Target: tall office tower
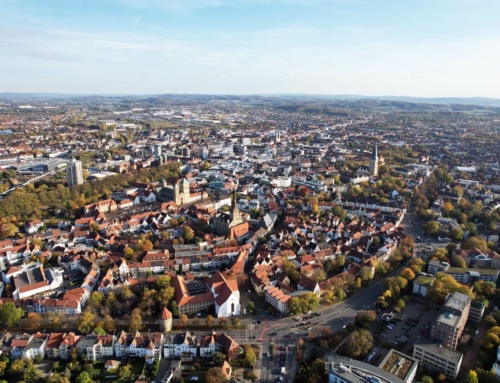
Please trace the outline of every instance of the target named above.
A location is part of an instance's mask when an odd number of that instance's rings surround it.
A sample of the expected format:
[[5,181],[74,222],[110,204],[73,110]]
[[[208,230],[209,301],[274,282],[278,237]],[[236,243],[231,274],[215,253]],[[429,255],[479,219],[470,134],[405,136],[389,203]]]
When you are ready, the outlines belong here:
[[84,182],[82,165],[81,161],[79,161],[73,158],[71,161],[70,165],[67,170],[67,179],[68,187],[72,187],[83,183]]

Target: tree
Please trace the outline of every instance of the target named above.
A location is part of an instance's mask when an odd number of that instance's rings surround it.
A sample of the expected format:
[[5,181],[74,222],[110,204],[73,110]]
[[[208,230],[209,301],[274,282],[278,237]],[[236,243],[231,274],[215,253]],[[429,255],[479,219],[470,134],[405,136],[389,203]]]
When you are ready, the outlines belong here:
[[461,249],[464,250],[470,250],[476,248],[481,251],[486,251],[488,250],[488,246],[487,241],[482,238],[481,238],[475,236],[471,237],[470,237],[461,244]]
[[371,267],[367,266],[363,266],[360,271],[360,274],[359,274],[362,281],[365,282],[370,281],[372,278],[373,280],[373,270]]
[[349,356],[356,358],[366,355],[372,349],[373,345],[373,337],[368,330],[357,330],[352,333],[346,340],[346,351]]
[[432,377],[428,376],[423,376],[421,380],[422,383],[434,383]]
[[132,374],[131,366],[129,364],[120,366],[118,371],[118,375],[120,382],[126,382],[131,381],[133,377]]
[[442,209],[445,213],[449,213],[453,211],[453,204],[450,202],[448,201],[444,203]]
[[142,250],[145,251],[149,251],[153,250],[154,246],[152,242],[149,240],[147,239],[142,242]]
[[129,321],[129,325],[128,327],[130,331],[137,331],[142,329],[143,325],[142,318],[140,314],[140,310],[137,308],[132,311]]
[[453,228],[450,233],[451,238],[454,240],[462,240],[464,235],[464,231],[460,228]]
[[84,371],[80,373],[76,379],[76,383],[93,383],[93,381],[88,373],[89,372]]
[[110,315],[106,315],[103,320],[101,328],[102,327],[106,333],[112,333],[116,328],[114,320]]
[[134,293],[132,292],[128,286],[123,286],[122,290],[121,291],[121,295],[122,299],[127,300],[134,300],[136,297]]
[[372,324],[376,319],[376,312],[372,310],[368,310],[364,311],[361,311],[357,313],[355,318],[355,322],[357,326],[366,328],[370,328]]
[[254,302],[249,302],[246,308],[251,315],[255,315],[257,312],[257,308]]
[[17,308],[13,302],[7,302],[0,306],[0,325],[3,327],[11,328],[17,325],[23,314],[22,308]]
[[177,317],[179,315],[178,306],[175,300],[172,300],[170,306],[169,310],[170,310],[173,316]]
[[326,275],[324,270],[320,268],[318,268],[314,270],[312,275],[311,278],[314,282],[318,283],[322,282],[326,280]]
[[90,296],[87,303],[87,307],[92,310],[95,311],[99,310],[102,307],[104,299],[104,295],[98,291],[94,291]]
[[249,345],[245,345],[244,348],[244,362],[247,367],[254,367],[256,363],[256,355],[254,349]]
[[231,323],[234,328],[236,328],[240,327],[241,323],[240,319],[237,317],[235,316],[231,318]]
[[1,225],[0,226],[0,238],[3,239],[7,238],[12,237],[19,231],[18,227],[11,223],[6,223]]
[[478,376],[477,378],[477,374],[474,370],[470,370],[467,377],[467,383],[479,383]]
[[216,352],[214,358],[214,362],[218,365],[222,365],[225,360],[226,360],[226,356],[225,354],[220,352]]
[[35,328],[39,328],[41,323],[42,319],[41,315],[36,313],[28,313],[27,318],[30,327]]
[[10,366],[10,373],[14,375],[16,375],[22,372],[25,368],[25,363],[24,359],[17,359],[13,361],[12,362]]
[[209,368],[205,376],[205,382],[208,383],[222,383],[227,381],[227,378],[220,367],[211,367],[213,368]]
[[190,227],[186,225],[183,228],[183,237],[186,243],[189,243],[194,240],[195,236],[194,230]]
[[406,268],[401,271],[400,276],[406,279],[406,280],[410,281],[414,280],[416,276],[414,272],[411,268]]
[[134,254],[134,250],[132,248],[128,247],[127,246],[124,250],[125,258],[129,260],[132,259],[132,258]]
[[451,261],[451,265],[454,267],[465,268],[467,267],[466,263],[463,257],[459,255],[457,255],[453,257]]
[[170,276],[164,275],[163,275],[159,277],[158,278],[156,282],[156,286],[158,290],[165,289],[171,287],[171,280]]
[[90,310],[86,310],[78,317],[77,322],[77,329],[84,334],[86,334],[91,333],[94,328],[96,324],[96,316]]
[[436,380],[439,382],[445,382],[446,380],[446,375],[442,373],[440,373],[436,376]]
[[437,303],[443,302],[449,293],[458,292],[474,297],[472,291],[466,286],[462,285],[455,280],[452,276],[442,273],[438,273],[434,282],[427,292],[427,298],[431,299]]
[[436,234],[439,230],[440,228],[439,223],[435,221],[431,221],[424,224],[424,231],[428,234],[432,235]]
[[205,323],[207,327],[213,327],[214,323],[214,317],[211,315],[207,315],[206,320],[205,318]]
[[318,204],[316,203],[311,206],[311,213],[315,215],[319,215],[320,214],[320,210]]
[[188,325],[189,319],[187,315],[185,314],[181,314],[178,321],[178,326],[182,328],[186,327]]

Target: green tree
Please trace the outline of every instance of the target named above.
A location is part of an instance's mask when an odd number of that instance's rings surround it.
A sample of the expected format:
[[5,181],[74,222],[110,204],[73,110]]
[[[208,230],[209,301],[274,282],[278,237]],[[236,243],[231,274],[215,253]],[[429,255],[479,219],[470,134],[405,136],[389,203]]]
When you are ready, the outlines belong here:
[[12,328],[17,325],[23,314],[22,309],[16,307],[14,303],[8,302],[0,305],[0,323],[2,327]]
[[468,373],[467,379],[467,383],[479,383],[478,376],[477,378],[477,374],[474,370],[470,370]]
[[186,243],[190,243],[194,240],[195,236],[194,230],[190,227],[186,225],[183,228],[183,237]]
[[14,224],[10,223],[6,223],[1,225],[0,226],[0,238],[3,239],[11,237],[13,237],[19,230]]
[[92,383],[95,381],[93,381],[88,373],[89,372],[84,371],[80,373],[76,379],[76,383]]
[[129,321],[129,331],[137,331],[142,329],[143,325],[142,318],[140,314],[140,310],[137,308],[132,311]]
[[213,367],[208,369],[206,374],[205,377],[205,382],[208,383],[223,383],[227,381],[227,378],[220,367]]
[[424,231],[428,234],[432,235],[436,234],[439,230],[440,226],[439,225],[436,221],[431,221],[424,224]]
[[90,296],[87,303],[87,307],[92,310],[96,311],[102,308],[104,299],[104,295],[98,291],[94,291]]
[[367,266],[363,266],[360,271],[360,273],[359,275],[362,281],[366,282],[371,280],[372,278],[373,280],[373,272],[372,268]]
[[376,319],[376,312],[372,310],[368,310],[364,311],[361,311],[356,314],[355,318],[355,322],[357,326],[366,328],[370,328],[372,324]]
[[466,263],[463,257],[459,255],[457,255],[453,257],[451,261],[451,265],[454,267],[465,268],[467,267]]
[[356,358],[366,355],[372,349],[373,345],[373,337],[368,330],[357,330],[352,333],[346,340],[346,351],[349,356]]
[[466,286],[462,285],[455,280],[452,276],[442,273],[438,273],[434,282],[427,292],[427,297],[435,302],[443,302],[449,293],[458,292],[474,297],[472,291]]
[[159,290],[171,287],[171,280],[170,276],[164,275],[163,275],[159,277],[158,278],[156,282],[157,289]]
[[450,233],[451,239],[456,240],[462,240],[464,235],[464,233],[462,229],[460,228],[453,228]]
[[254,302],[249,302],[246,308],[247,308],[247,310],[251,315],[255,315],[257,312],[257,307]]
[[86,310],[78,317],[77,322],[77,329],[84,334],[86,334],[91,333],[94,328],[96,324],[96,316],[90,310]]
[[131,381],[133,377],[131,367],[128,363],[127,365],[123,365],[119,367],[118,373],[119,381],[125,383]]
[[416,276],[414,272],[411,268],[406,268],[401,271],[400,276],[404,278],[409,281],[413,281],[414,280]]
[[421,380],[422,383],[434,383],[432,377],[428,376],[423,376]]
[[254,367],[256,363],[256,355],[254,349],[249,345],[245,345],[244,348],[244,362],[247,367]]
[[226,359],[226,355],[225,354],[220,352],[216,352],[214,358],[215,365],[216,364],[221,366]]

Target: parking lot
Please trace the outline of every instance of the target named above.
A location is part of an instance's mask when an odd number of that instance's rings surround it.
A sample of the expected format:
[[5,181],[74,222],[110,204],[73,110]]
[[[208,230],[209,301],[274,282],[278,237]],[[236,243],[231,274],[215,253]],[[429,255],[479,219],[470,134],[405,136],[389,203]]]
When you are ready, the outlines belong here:
[[371,358],[370,363],[375,364],[379,363],[392,347],[409,355],[412,355],[412,349],[414,344],[419,338],[428,336],[430,324],[438,312],[438,308],[433,305],[427,305],[416,300],[410,300],[400,314],[394,313],[385,313],[376,332],[375,340],[377,344],[377,351]]

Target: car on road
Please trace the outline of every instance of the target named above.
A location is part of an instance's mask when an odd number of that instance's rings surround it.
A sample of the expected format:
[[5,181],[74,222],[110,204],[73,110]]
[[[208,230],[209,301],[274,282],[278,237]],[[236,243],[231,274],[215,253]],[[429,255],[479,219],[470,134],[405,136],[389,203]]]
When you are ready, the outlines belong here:
[[475,333],[475,335],[478,335],[479,334],[479,330],[476,330]]
[[277,332],[272,332],[268,334],[270,335],[268,336],[274,336],[278,335]]

